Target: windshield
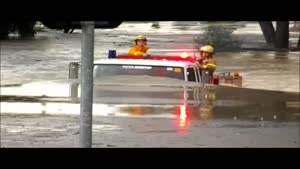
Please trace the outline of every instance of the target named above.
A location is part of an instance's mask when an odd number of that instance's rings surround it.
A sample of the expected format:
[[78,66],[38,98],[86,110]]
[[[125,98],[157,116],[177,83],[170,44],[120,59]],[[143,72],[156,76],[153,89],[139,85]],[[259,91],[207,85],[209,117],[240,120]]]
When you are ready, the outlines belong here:
[[184,71],[182,67],[175,67],[159,66],[139,65],[118,65],[106,64],[100,65],[102,64],[96,64],[94,68],[94,78],[97,79],[102,79],[108,77],[124,75],[145,76],[164,77],[173,78],[177,79],[184,80]]

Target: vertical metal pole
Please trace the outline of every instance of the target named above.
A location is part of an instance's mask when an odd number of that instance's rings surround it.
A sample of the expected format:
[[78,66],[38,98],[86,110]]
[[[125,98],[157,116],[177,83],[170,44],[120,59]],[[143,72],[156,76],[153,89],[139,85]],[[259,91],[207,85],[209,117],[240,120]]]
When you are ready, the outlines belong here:
[[82,28],[82,40],[81,44],[82,48],[81,55],[81,61],[82,65],[81,70],[81,78],[80,76],[81,84],[80,108],[80,147],[85,148],[90,148],[92,145],[92,116],[93,94],[93,72],[94,50],[94,22],[90,21],[86,21],[88,22],[81,22]]

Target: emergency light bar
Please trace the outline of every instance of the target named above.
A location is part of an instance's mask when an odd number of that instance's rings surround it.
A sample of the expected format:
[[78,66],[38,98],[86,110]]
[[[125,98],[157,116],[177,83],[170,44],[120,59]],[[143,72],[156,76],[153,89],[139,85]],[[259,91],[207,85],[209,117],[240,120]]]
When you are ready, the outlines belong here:
[[195,58],[190,56],[180,57],[182,56],[169,56],[163,55],[165,56],[159,55],[157,55],[153,56],[153,55],[145,57],[145,58],[139,56],[123,55],[119,55],[115,57],[118,59],[143,59],[156,60],[160,60],[177,61],[181,61],[192,62],[196,62]]

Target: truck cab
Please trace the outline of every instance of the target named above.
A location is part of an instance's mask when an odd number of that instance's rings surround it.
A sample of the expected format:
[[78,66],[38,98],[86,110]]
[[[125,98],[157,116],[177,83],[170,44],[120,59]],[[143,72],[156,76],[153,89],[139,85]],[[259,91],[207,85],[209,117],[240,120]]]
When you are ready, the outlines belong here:
[[95,61],[94,66],[94,78],[95,80],[106,77],[111,76],[122,76],[126,75],[131,76],[147,76],[167,78],[173,78],[186,81],[197,82],[201,82],[200,71],[198,67],[196,62],[193,62],[186,59],[181,59],[177,56],[152,56],[146,59],[142,59],[132,56],[121,55],[115,59],[103,59]]

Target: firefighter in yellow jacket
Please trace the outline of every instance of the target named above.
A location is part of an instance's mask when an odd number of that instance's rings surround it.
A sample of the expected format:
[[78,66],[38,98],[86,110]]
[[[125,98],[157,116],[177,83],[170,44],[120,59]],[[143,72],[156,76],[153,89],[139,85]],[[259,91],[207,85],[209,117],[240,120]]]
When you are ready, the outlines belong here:
[[213,57],[214,52],[214,48],[212,46],[208,45],[207,45],[205,46],[204,46],[199,49],[200,54],[200,58],[201,59],[197,60],[199,65],[200,70],[201,82],[204,83],[212,83],[213,81],[213,74],[216,69],[216,62]]
[[213,57],[214,52],[214,48],[212,46],[208,45],[201,47],[199,51],[200,51],[200,59],[198,61],[199,65],[201,69],[209,69],[213,71],[211,72],[215,71],[216,67],[216,62]]
[[149,48],[147,46],[147,38],[145,36],[141,35],[137,36],[134,40],[135,42],[135,46],[131,48],[130,49],[128,53],[130,55],[136,56],[139,57],[146,57],[148,56],[147,52]]

